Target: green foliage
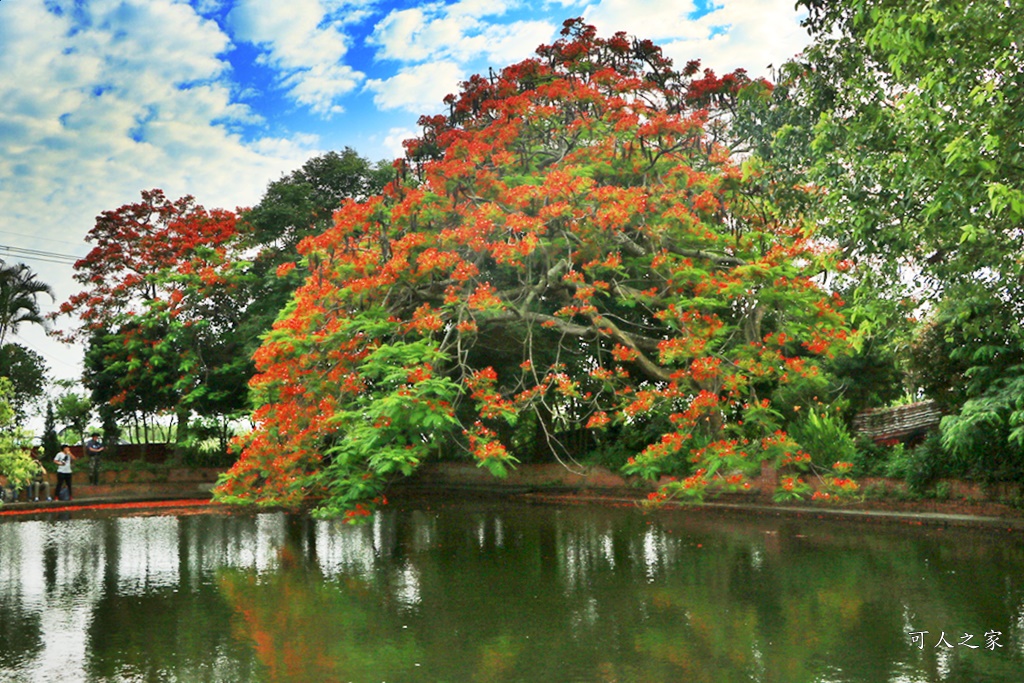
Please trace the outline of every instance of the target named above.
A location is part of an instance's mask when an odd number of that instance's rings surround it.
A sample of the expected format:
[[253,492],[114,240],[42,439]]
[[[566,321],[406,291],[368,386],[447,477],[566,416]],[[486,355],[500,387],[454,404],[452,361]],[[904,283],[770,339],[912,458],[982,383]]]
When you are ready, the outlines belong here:
[[[85,438],[85,432],[88,426],[92,412],[92,402],[84,395],[74,391],[67,389],[57,397],[54,410],[55,422],[61,426],[59,433],[63,435],[63,440],[67,442],[82,442]],[[68,382],[64,386],[71,386]]]
[[781,478],[779,485],[772,495],[774,501],[780,503],[800,501],[806,498],[811,491],[811,486],[798,476],[788,475]]
[[44,461],[48,462],[60,451],[60,441],[56,429],[56,419],[52,401],[47,401],[44,422],[44,426],[41,441],[42,457]]
[[888,476],[886,469],[891,453],[891,447],[876,444],[873,440],[868,437],[861,435],[855,438],[856,451],[849,461],[854,465],[850,475],[856,478],[871,477],[881,477]]
[[241,213],[241,237],[245,244],[257,252],[246,269],[252,276],[246,283],[249,302],[239,328],[239,335],[247,344],[247,357],[251,354],[299,285],[307,271],[296,248],[303,238],[321,233],[331,225],[333,213],[347,200],[365,200],[381,192],[387,182],[393,179],[394,172],[389,161],[371,163],[349,147],[340,152],[332,151],[310,159],[300,168],[269,184],[259,204]]
[[26,418],[28,411],[44,394],[47,377],[47,367],[43,358],[37,353],[19,344],[8,343],[0,347],[0,377],[7,377],[11,382],[11,393],[9,399],[17,420],[22,421]]
[[979,473],[971,468],[971,464],[944,449],[939,432],[932,432],[917,446],[910,448],[901,443],[885,448],[882,475],[904,481],[910,493],[918,496],[924,494],[935,481],[942,478],[970,478]]
[[904,392],[904,379],[892,338],[873,334],[862,336],[860,348],[854,353],[838,356],[830,361],[827,367],[830,383],[829,389],[843,404],[844,415],[854,415],[865,409],[889,405]]
[[818,409],[810,408],[803,417],[790,425],[790,433],[805,452],[811,455],[813,465],[830,469],[835,462],[853,462],[857,455],[857,445],[842,419],[834,411],[830,411],[826,405]]
[[[1019,252],[1020,227],[1024,219],[1024,153],[1019,122],[1024,119],[1024,99],[1011,95],[1024,90],[1024,55],[1021,51],[1019,27],[1024,24],[1024,6],[1019,2],[960,0],[937,4],[873,0],[855,3],[803,0],[813,44],[800,56],[780,69],[778,86],[745,99],[738,128],[744,130],[759,162],[782,183],[812,183],[822,190],[813,203],[800,206],[813,214],[850,260],[843,287],[852,289],[850,316],[863,332],[886,334],[884,352],[909,365],[911,382],[961,416],[948,421],[943,436],[950,452],[971,462],[970,470],[1016,477],[1022,433],[1014,431],[1023,420],[1014,395],[1023,366],[1024,264]],[[917,335],[912,334],[914,319],[923,310],[934,311]]]
[[43,293],[53,298],[53,292],[50,286],[38,280],[36,274],[25,264],[8,265],[0,259],[0,347],[4,346],[8,335],[17,332],[21,325],[25,323],[37,324],[45,327],[46,322],[39,305],[38,298]]
[[235,435],[228,420],[223,417],[208,417],[195,420],[190,424],[187,438],[179,441],[174,457],[175,463],[183,467],[228,467],[236,460],[229,448],[229,442]]
[[14,425],[15,413],[9,402],[13,391],[11,381],[4,377],[0,377],[0,474],[7,477],[9,485],[20,488],[27,485],[34,477],[40,465],[30,454],[31,436]]

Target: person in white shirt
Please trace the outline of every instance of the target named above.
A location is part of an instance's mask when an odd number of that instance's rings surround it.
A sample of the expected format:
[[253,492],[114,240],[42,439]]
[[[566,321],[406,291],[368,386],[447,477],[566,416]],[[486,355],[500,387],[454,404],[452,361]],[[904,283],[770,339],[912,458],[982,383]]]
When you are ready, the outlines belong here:
[[62,488],[66,486],[68,493],[67,500],[72,500],[72,468],[71,464],[74,458],[71,448],[68,444],[62,444],[60,453],[54,458],[54,462],[58,464],[57,473],[57,481],[55,497],[60,501]]

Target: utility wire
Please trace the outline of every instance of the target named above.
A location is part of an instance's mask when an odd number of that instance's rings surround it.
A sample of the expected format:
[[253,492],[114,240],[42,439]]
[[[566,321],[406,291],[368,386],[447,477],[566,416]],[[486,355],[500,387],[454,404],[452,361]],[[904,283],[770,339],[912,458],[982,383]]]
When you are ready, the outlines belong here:
[[0,254],[5,252],[17,257],[32,259],[45,262],[58,264],[73,265],[83,257],[72,255],[0,244]]

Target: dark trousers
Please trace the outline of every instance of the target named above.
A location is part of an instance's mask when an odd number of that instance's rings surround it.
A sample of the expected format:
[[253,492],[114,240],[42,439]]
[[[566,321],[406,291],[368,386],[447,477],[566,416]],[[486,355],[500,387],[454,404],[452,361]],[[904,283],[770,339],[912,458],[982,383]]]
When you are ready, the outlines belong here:
[[66,486],[69,500],[72,498],[72,473],[65,473],[57,472],[57,478],[56,493],[55,498],[59,498],[62,487]]

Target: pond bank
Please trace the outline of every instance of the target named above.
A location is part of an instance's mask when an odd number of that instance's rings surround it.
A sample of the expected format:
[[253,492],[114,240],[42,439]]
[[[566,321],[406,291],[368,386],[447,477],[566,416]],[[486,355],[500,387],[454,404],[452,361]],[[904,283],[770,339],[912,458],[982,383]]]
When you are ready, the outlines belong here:
[[[471,463],[427,463],[413,476],[392,485],[386,494],[393,498],[421,495],[443,495],[500,496],[521,499],[540,504],[640,506],[654,487],[648,482],[628,480],[604,468],[565,468],[557,464],[521,465],[504,479],[497,479]],[[904,500],[881,498],[848,503],[775,503],[755,489],[750,493],[723,496],[698,505],[682,504],[687,509],[717,514],[802,517],[940,526],[973,527],[1024,532],[1024,511],[998,502],[964,498]],[[184,499],[208,499],[220,469],[208,468],[199,470],[171,470],[163,480],[116,480],[93,486],[76,477],[73,504],[111,504]],[[0,506],[0,512],[59,509],[72,505],[65,502],[21,501]]]
[[[454,492],[514,496],[540,503],[569,504],[641,505],[655,485],[641,480],[628,480],[602,467],[580,467],[569,469],[558,464],[520,465],[504,479],[498,479],[471,463],[446,462],[425,464],[415,475],[393,486],[394,492]],[[789,503],[776,503],[759,489],[774,490],[774,481],[759,481],[749,493],[723,495],[701,504],[669,503],[673,507],[727,514],[810,517],[889,523],[901,523],[940,526],[961,526],[1024,531],[1024,510],[994,501],[974,499],[968,496],[933,499],[902,500],[894,496],[874,498],[846,503],[801,501]]]

